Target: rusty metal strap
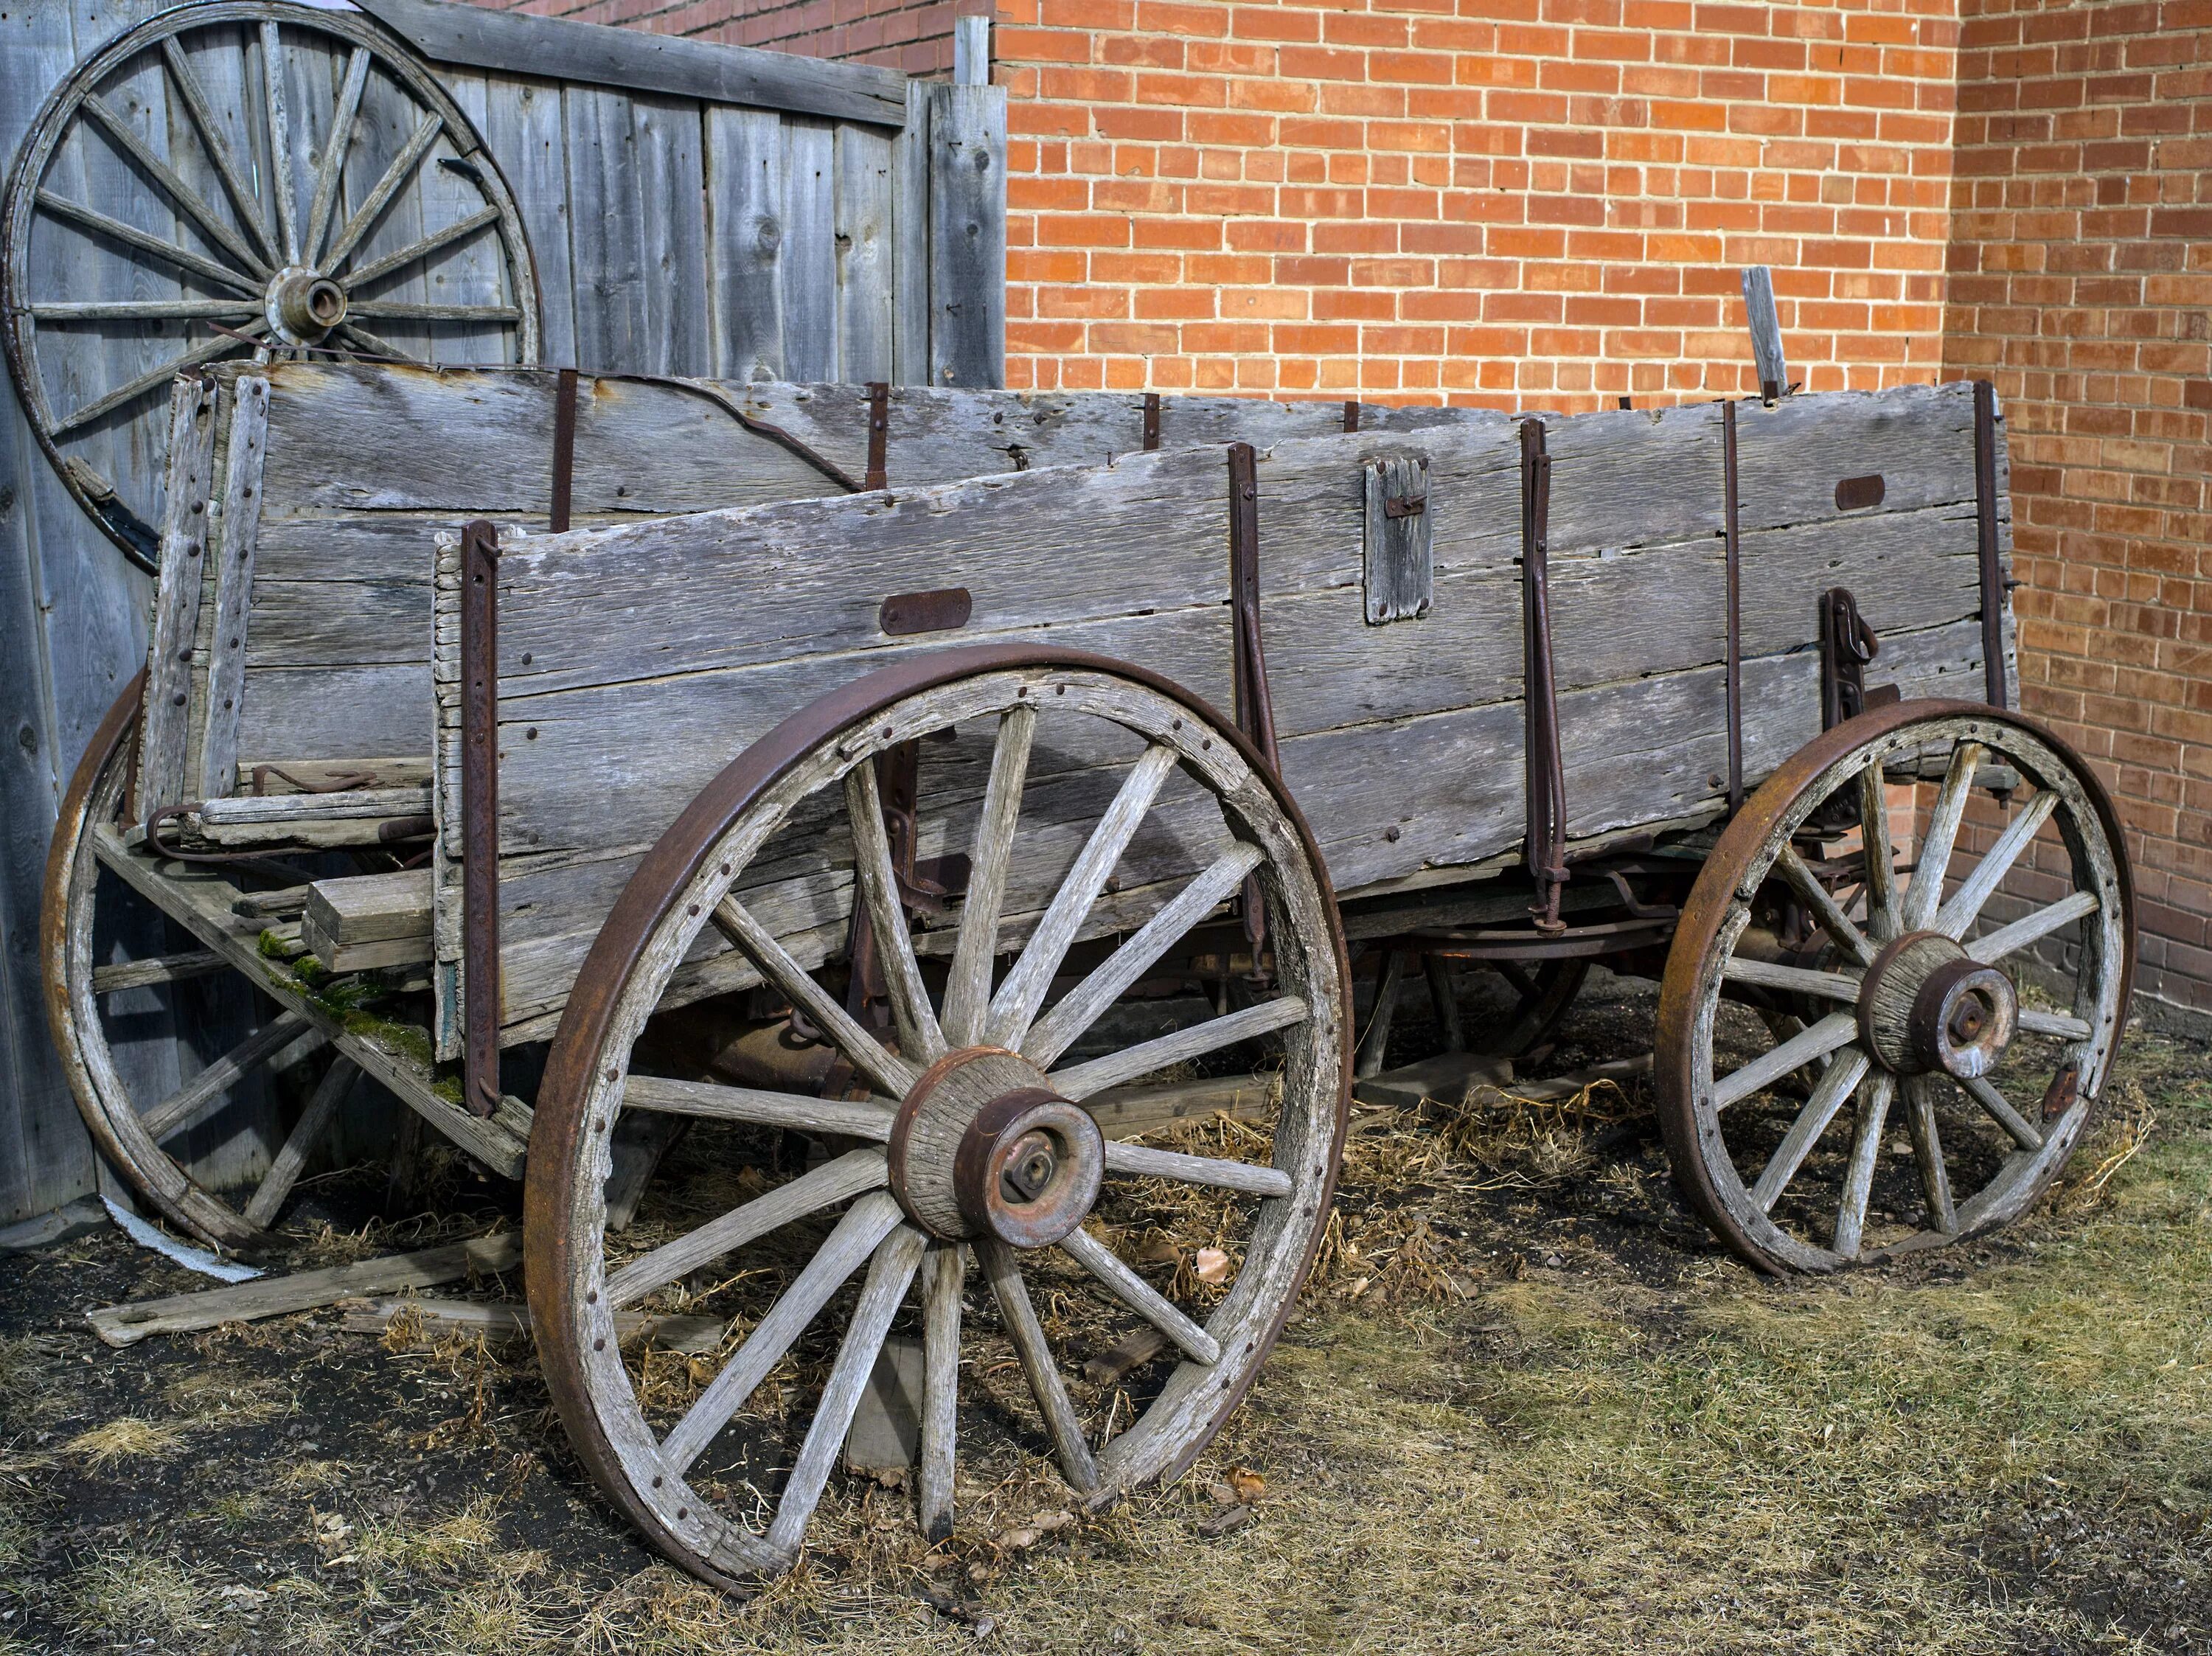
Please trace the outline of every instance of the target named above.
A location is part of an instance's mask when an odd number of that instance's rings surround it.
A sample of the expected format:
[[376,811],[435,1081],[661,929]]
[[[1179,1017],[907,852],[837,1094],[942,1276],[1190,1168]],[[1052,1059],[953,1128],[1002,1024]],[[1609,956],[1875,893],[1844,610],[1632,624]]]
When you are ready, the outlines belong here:
[[1559,931],[1560,889],[1568,878],[1564,774],[1549,613],[1547,537],[1551,465],[1541,419],[1521,422],[1526,794],[1525,859],[1540,899],[1534,910],[1540,931]]
[[477,1116],[492,1116],[501,1096],[499,1077],[500,1035],[503,1004],[499,937],[497,708],[497,604],[498,531],[494,525],[480,519],[465,526],[462,539],[461,604],[463,919],[465,1102]]
[[867,386],[869,396],[868,446],[864,488],[869,493],[887,488],[888,412],[890,387],[887,382],[870,382]]
[[1160,447],[1160,428],[1161,399],[1158,392],[1148,392],[1144,394],[1142,408],[1142,447],[1145,452],[1156,452]]
[[550,492],[550,527],[553,533],[566,531],[571,524],[578,374],[574,368],[562,368],[557,374]]
[[1728,744],[1728,801],[1731,813],[1740,810],[1743,801],[1739,490],[1736,404],[1732,401],[1723,403],[1725,622],[1724,687]]
[[1358,399],[1346,399],[1344,403],[1342,429],[1346,434],[1354,434],[1361,429],[1361,405]]
[[1984,657],[1986,701],[2001,710],[2008,705],[2003,645],[2003,611],[2005,589],[1999,544],[1996,454],[1996,400],[1992,383],[1984,380],[1974,383],[1974,443],[1982,642]]
[[1260,749],[1271,768],[1280,772],[1261,637],[1259,591],[1255,449],[1249,442],[1229,445],[1231,588],[1233,623],[1235,714],[1238,728]]

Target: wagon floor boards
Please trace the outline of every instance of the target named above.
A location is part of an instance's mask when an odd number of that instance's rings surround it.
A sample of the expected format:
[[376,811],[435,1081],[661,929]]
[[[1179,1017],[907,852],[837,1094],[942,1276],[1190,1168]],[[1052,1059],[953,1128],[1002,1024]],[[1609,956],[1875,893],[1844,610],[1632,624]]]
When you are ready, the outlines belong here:
[[[504,540],[500,579],[501,925],[508,1040],[548,1033],[585,949],[637,858],[712,776],[787,713],[869,670],[941,644],[1035,637],[1129,659],[1227,705],[1227,470],[1217,449],[1130,455],[1104,467],[1046,469],[950,484]],[[1258,458],[1262,616],[1285,777],[1311,823],[1341,895],[1455,878],[1511,852],[1522,835],[1519,439],[1497,417],[1434,428],[1279,440]],[[1709,406],[1552,420],[1551,597],[1570,837],[1711,817],[1724,805],[1727,762],[1723,419]],[[1872,676],[1911,695],[1972,692],[1980,664],[1970,387],[1800,398],[1790,409],[1745,410],[1741,435],[1743,758],[1753,784],[1819,729],[1816,599],[1829,585],[1852,585],[1885,640]],[[1404,455],[1426,462],[1434,597],[1420,619],[1368,626],[1362,586],[1365,466]],[[1014,939],[1079,849],[1072,829],[1109,794],[1132,755],[1054,749],[1041,731],[1039,770],[1006,904]],[[804,961],[836,952],[848,907],[825,848],[799,835],[753,907]],[[1170,792],[1121,865],[1120,903],[1097,924],[1126,928],[1219,851],[1218,828],[1179,810]],[[926,753],[922,854],[957,849],[980,804],[987,731]],[[438,783],[446,856],[458,854],[457,567],[450,548],[440,561]],[[973,615],[957,631],[911,640],[883,631],[882,602],[902,591],[964,588]],[[690,992],[751,980],[740,956],[701,957]],[[437,886],[441,967],[459,966],[455,885]],[[1862,506],[1840,481],[1879,471],[1881,502]]]

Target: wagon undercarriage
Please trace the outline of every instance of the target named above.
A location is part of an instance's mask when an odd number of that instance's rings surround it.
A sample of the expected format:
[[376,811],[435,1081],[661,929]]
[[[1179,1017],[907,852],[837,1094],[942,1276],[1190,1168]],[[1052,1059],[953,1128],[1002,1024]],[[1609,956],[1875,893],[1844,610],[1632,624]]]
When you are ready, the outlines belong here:
[[[687,1568],[725,1583],[792,1563],[872,1375],[908,1362],[920,1379],[917,1521],[949,1526],[978,1350],[1018,1367],[1061,1478],[1093,1501],[1187,1467],[1250,1386],[1326,1227],[1351,1083],[1382,1068],[1399,998],[1428,992],[1453,1046],[1513,1057],[1540,1048],[1593,963],[1662,980],[1653,1074],[1666,1145],[1686,1196],[1735,1253],[1765,1271],[1820,1270],[1945,1243],[2008,1221],[2050,1184],[2091,1112],[2126,1009],[2131,901],[2118,824],[2093,774],[2007,701],[2001,436],[1991,404],[1966,388],[1552,421],[1400,409],[1377,431],[1351,409],[585,381],[549,374],[413,376],[280,366],[179,389],[165,573],[149,678],[118,704],[70,795],[52,865],[46,950],[53,1018],[94,1131],[172,1221],[231,1249],[267,1247],[288,1193],[364,1072],[490,1169],[526,1180],[526,1282],[547,1380],[578,1451],[611,1499]],[[349,414],[453,397],[556,416],[474,428],[544,438],[543,469],[462,531],[444,478],[385,480],[372,507],[331,464]],[[134,1099],[106,1056],[105,1021],[138,997],[227,973],[276,1008],[237,1048],[166,1099]],[[578,421],[610,445],[757,441],[784,480],[769,502],[718,512],[596,500]],[[252,1188],[205,1190],[166,1149],[316,1048],[319,1071]],[[723,1319],[717,1361],[679,1384],[639,1345],[634,1318],[678,1310]],[[1143,1353],[1103,1387],[1066,1365],[1066,1332],[1116,1325]],[[1504,986],[1499,1016],[1462,1028],[1458,980],[1480,971]],[[1011,415],[1061,467],[994,465]],[[1205,1231],[1200,1254],[1142,1251],[1158,1215]]]

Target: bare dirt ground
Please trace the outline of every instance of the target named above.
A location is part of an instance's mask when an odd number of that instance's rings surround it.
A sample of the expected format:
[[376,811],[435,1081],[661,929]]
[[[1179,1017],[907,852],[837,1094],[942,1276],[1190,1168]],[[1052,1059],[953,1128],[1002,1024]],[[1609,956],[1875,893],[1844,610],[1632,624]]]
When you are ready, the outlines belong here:
[[[526,1344],[349,1334],[330,1313],[108,1350],[81,1320],[86,1307],[204,1285],[106,1229],[36,1255],[0,1256],[0,1655],[143,1649],[167,1653],[938,1651],[2069,1652],[2212,1651],[2212,1061],[2203,1050],[2139,1033],[2127,1043],[2099,1126],[2054,1198],[2006,1234],[1945,1254],[1822,1282],[1764,1282],[1722,1254],[1674,1196],[1642,1090],[1540,1109],[1492,1097],[1452,1113],[1361,1116],[1325,1261],[1250,1403],[1184,1483],[1080,1518],[1036,1454],[978,1464],[953,1541],[930,1551],[912,1534],[905,1492],[851,1482],[833,1487],[800,1571],[745,1603],[716,1596],[657,1562],[599,1499],[568,1454]],[[295,1264],[321,1263],[513,1220],[510,1195],[465,1182],[446,1194],[439,1222],[354,1225],[343,1175],[317,1187]],[[1577,1009],[1554,1061],[1559,1067],[1649,1046],[1650,998],[1634,994]]]

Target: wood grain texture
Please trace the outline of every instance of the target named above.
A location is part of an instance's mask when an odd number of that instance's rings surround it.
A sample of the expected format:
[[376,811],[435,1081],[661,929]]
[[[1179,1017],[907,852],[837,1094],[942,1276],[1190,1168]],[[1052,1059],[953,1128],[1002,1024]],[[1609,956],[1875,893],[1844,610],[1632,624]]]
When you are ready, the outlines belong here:
[[904,120],[904,77],[883,69],[517,13],[495,12],[434,0],[369,0],[362,7],[435,62],[673,94],[693,99],[835,117],[896,128]]
[[235,773],[246,668],[246,646],[256,564],[269,391],[266,378],[251,375],[238,381],[227,446],[222,503],[221,548],[210,555],[216,585],[210,623],[197,795],[204,800],[228,794]]
[[1006,227],[1003,208],[1006,155],[1006,106],[1004,88],[940,85],[930,88],[931,385],[943,386],[994,386],[1004,383]]
[[141,817],[184,800],[190,687],[208,538],[217,398],[212,384],[180,379],[173,391],[160,571],[148,658],[148,678],[142,715],[137,809]]

